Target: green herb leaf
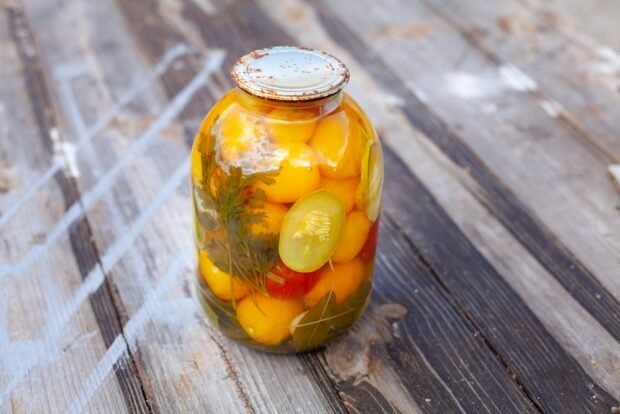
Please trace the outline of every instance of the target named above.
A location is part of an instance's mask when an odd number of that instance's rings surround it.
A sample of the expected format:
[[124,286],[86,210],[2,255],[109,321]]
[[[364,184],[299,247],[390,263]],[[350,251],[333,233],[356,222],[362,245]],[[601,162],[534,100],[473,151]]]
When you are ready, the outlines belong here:
[[337,305],[335,301],[335,295],[330,291],[314,305],[300,321],[293,333],[293,343],[297,351],[303,351],[315,348],[324,343],[329,338],[330,332],[335,334],[349,328],[359,317],[366,308],[367,302],[372,285],[370,281],[366,281],[342,303]]
[[209,153],[201,153],[202,179],[200,185],[195,187],[194,196],[199,201],[195,203],[196,219],[200,228],[196,233],[201,237],[200,246],[206,250],[215,266],[238,277],[256,290],[266,292],[266,274],[275,264],[277,260],[278,237],[270,234],[252,234],[249,229],[252,225],[264,220],[265,214],[260,211],[265,202],[265,192],[255,187],[259,182],[270,183],[274,181],[273,177],[279,171],[270,171],[248,174],[244,174],[242,167],[230,166],[226,171],[216,162],[213,142],[216,142],[212,132],[210,137],[201,136],[200,140],[208,139]]
[[309,350],[319,346],[327,340],[330,330],[330,324],[324,319],[333,314],[336,306],[334,293],[330,291],[313,306],[299,322],[293,333],[293,344],[296,350],[301,351]]

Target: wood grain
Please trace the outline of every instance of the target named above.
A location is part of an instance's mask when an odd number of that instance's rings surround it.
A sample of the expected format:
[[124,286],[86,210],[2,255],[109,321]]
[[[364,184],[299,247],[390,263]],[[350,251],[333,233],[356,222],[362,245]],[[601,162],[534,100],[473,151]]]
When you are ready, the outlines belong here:
[[[0,58],[10,63],[0,69],[0,215],[0,255],[0,396],[1,412],[358,412],[608,412],[618,405],[620,382],[620,283],[615,276],[620,262],[615,190],[602,172],[616,158],[614,77],[598,54],[598,44],[535,2],[501,0],[493,4],[423,1],[316,2],[295,0],[148,0],[99,2],[25,0],[2,7],[8,25],[0,27]],[[301,44],[326,50],[344,59],[354,75],[348,89],[369,112],[386,146],[386,183],[375,291],[369,309],[350,334],[321,351],[297,356],[275,356],[252,352],[226,339],[206,322],[192,295],[194,272],[191,248],[191,216],[187,210],[186,163],[194,132],[208,108],[231,87],[226,68],[248,50],[277,44]],[[29,195],[28,190],[51,170],[50,178]],[[23,146],[6,141],[24,130]],[[24,363],[7,360],[3,355],[20,355]]]
[[[152,315],[154,321],[150,321],[135,339],[137,349],[132,352],[138,362],[148,400],[155,411],[195,411],[206,404],[218,412],[235,407],[241,410],[264,412],[279,409],[289,411],[304,408],[316,411],[323,410],[325,402],[315,390],[315,386],[299,367],[299,362],[293,358],[258,357],[253,356],[204,327],[200,311],[189,297],[192,273],[183,273],[185,288],[173,290],[177,299],[167,308],[179,317],[175,324]],[[118,228],[106,226],[95,229],[95,238],[102,251],[114,249],[117,239],[123,236],[123,224],[132,226],[149,206],[151,200],[176,168],[185,168],[185,157],[200,118],[213,101],[210,91],[199,89],[166,136],[155,140],[147,155],[138,157],[132,163],[131,174],[124,175],[127,185],[120,182],[114,186],[110,199],[125,210]],[[122,302],[121,319],[125,325],[132,323],[133,316],[140,313],[142,304],[150,289],[160,285],[153,278],[158,279],[178,251],[192,239],[189,216],[173,213],[186,210],[180,204],[189,195],[184,191],[163,204],[153,220],[158,224],[141,229],[139,238],[133,240],[131,252],[137,254],[138,260],[123,256],[107,277],[113,281],[116,297]],[[205,54],[193,52],[179,60],[174,69],[163,74],[163,84],[171,99],[195,77],[209,51]],[[121,50],[113,53],[108,46],[114,39],[86,38],[85,53],[75,56],[85,61],[90,53],[95,63],[105,58],[122,60],[126,46],[117,42]],[[99,21],[115,21],[115,9],[103,2],[77,15],[77,22],[95,33]],[[104,79],[115,79],[114,68],[99,67],[94,70],[104,81],[103,85],[95,83],[96,88],[116,87],[103,96],[121,95],[123,85],[107,85]],[[117,223],[105,200],[95,205],[91,214],[96,214],[98,222]],[[105,133],[116,135],[121,141],[115,158],[123,157],[123,150],[131,149],[131,137],[126,135],[121,127]],[[85,192],[98,185],[98,181],[85,176],[79,180]],[[104,141],[97,139],[93,143],[96,152],[102,154],[111,152]],[[47,57],[50,65],[66,51],[50,50]],[[56,18],[65,20],[68,9],[75,13],[76,3],[71,3]],[[284,382],[300,390],[292,399],[284,386]],[[41,33],[49,32],[54,26],[47,26],[42,21]],[[86,170],[92,165],[88,159],[80,160]],[[264,372],[274,372],[275,376],[264,378]],[[188,363],[196,368],[184,372]],[[131,204],[123,202],[131,193]],[[91,107],[98,107],[96,101],[86,104]],[[123,113],[129,117],[135,117],[135,113]],[[115,156],[113,152],[109,158],[113,164]],[[104,157],[101,161],[105,170],[106,162]],[[171,41],[166,47],[175,47]],[[91,96],[99,97],[95,90]],[[220,395],[215,390],[226,391]]]
[[[430,195],[415,198],[418,202],[413,204],[403,192],[387,189],[386,213],[395,217],[402,217],[405,211],[416,210],[405,222],[400,222],[401,227],[421,254],[472,321],[509,369],[513,371],[526,392],[544,411],[559,412],[575,409],[585,412],[604,412],[615,403],[614,398],[595,385],[578,364],[555,341],[521,300],[477,251],[467,239],[463,237]],[[401,180],[399,186],[420,192],[424,191],[412,176],[407,176],[407,171],[395,156],[389,156],[387,164],[400,167],[395,173]],[[542,380],[548,372],[553,372],[555,380],[551,382]],[[388,196],[396,198],[391,205]]]
[[616,338],[620,338],[620,319],[615,316],[620,314],[620,303],[583,264],[557,237],[500,179],[461,137],[467,135],[458,135],[412,93],[402,89],[401,81],[384,62],[371,52],[352,32],[347,30],[344,21],[334,21],[333,17],[323,12],[318,12],[322,17],[327,29],[331,30],[335,40],[344,43],[385,88],[405,99],[404,111],[410,122],[422,131],[458,165],[467,170],[478,185],[485,204],[542,264],[575,296],[578,301],[610,330]]
[[[244,3],[238,3],[230,17],[235,19],[233,23],[228,23],[230,27],[243,28],[247,27],[249,32],[254,24],[261,27],[260,37],[256,38],[259,43],[273,43],[277,42],[285,44],[291,42],[282,31],[269,24],[268,20],[261,11],[254,3],[248,2]],[[356,387],[352,387],[345,382],[339,385],[338,389],[345,399],[351,401],[364,401],[368,399],[367,395],[373,390],[372,382],[367,382],[363,392],[357,392]],[[200,21],[200,27],[213,31],[213,36],[222,32],[223,19],[219,17],[217,25],[210,23],[216,23],[207,20],[208,16],[199,14],[199,10],[193,10],[192,17],[197,18],[202,17],[206,21]],[[525,407],[531,407],[515,388],[511,391],[507,391],[506,404],[508,409],[513,409],[515,403],[521,410]],[[494,374],[496,383],[503,383],[508,386],[509,377],[498,365],[492,365],[487,370],[495,370]],[[312,375],[319,375],[318,382],[325,383],[325,379],[320,379],[325,376],[324,370],[316,366],[318,359],[309,358]],[[221,39],[219,44],[214,42],[213,46],[225,46],[234,50],[236,46],[241,50],[248,47],[238,46],[230,39],[236,37],[232,35]],[[416,395],[422,404],[427,404],[421,395],[433,396],[432,383],[425,387],[418,387],[420,394]],[[484,405],[475,394],[462,398],[478,409],[484,409]],[[388,401],[372,399],[372,401],[377,410],[388,410],[393,409]],[[485,351],[476,347],[468,358],[476,358],[469,365],[479,364],[480,353]],[[485,370],[483,374],[460,374],[464,375],[474,375],[477,379],[470,381],[474,383],[481,381],[483,376],[488,376],[489,372]],[[444,397],[436,396],[435,403],[441,410],[442,406],[440,402]],[[504,390],[496,390],[500,394],[504,394]],[[492,358],[485,363],[494,362]],[[327,367],[328,372],[333,367]],[[154,37],[153,32],[148,35]],[[212,38],[205,36],[205,40]],[[332,358],[338,357],[332,354]],[[156,38],[162,39],[161,35]],[[451,410],[458,406],[454,405]]]
[[[54,323],[60,317],[58,308],[64,292],[54,285],[63,275],[67,284],[77,284],[92,266],[97,266],[98,254],[83,233],[89,233],[89,224],[82,220],[61,243],[63,252],[52,252],[42,266],[34,267],[28,275],[12,274],[34,288],[28,292],[20,292],[17,280],[3,281],[3,292],[6,296],[12,291],[13,297],[5,296],[3,314],[8,317],[8,326],[3,326],[3,335],[7,335],[1,354],[5,357],[23,358],[18,362],[3,361],[16,369],[3,373],[2,390],[13,389],[26,379],[37,398],[28,399],[19,398],[22,392],[12,393],[10,404],[17,411],[35,411],[42,400],[46,400],[50,410],[62,410],[63,388],[71,383],[73,379],[57,384],[51,378],[68,368],[78,373],[84,372],[96,361],[95,356],[79,342],[91,343],[94,352],[107,346],[109,335],[113,333],[117,316],[105,287],[90,297],[90,308],[71,323],[72,335],[62,338],[56,338]],[[22,10],[17,7],[8,7],[3,15],[12,38],[6,49],[14,50],[14,62],[18,63],[21,72],[16,72],[11,79],[18,79],[19,87],[12,96],[21,104],[15,118],[24,132],[19,139],[24,143],[23,152],[13,145],[4,147],[7,157],[17,163],[24,162],[20,167],[35,166],[34,173],[41,173],[38,163],[49,164],[55,151],[54,136],[58,131],[54,112],[51,107],[49,93],[28,24]],[[74,181],[61,170],[39,196],[39,201],[48,199],[29,211],[36,211],[35,234],[43,234],[62,214],[65,207],[78,197]],[[101,396],[108,398],[112,395],[126,396],[126,403],[137,410],[145,404],[130,360],[119,361],[116,379],[102,385]],[[33,236],[12,225],[17,221],[24,225],[23,217],[19,217],[4,229],[3,240],[11,240],[10,248],[3,251],[3,264],[13,262],[22,249],[22,240]],[[80,250],[79,260],[62,260],[63,253]],[[27,321],[12,312],[32,312],[38,316]],[[125,403],[110,402],[106,405],[122,413]],[[47,349],[47,341],[62,339],[58,349]],[[122,393],[122,389],[137,392],[138,399]],[[36,329],[41,325],[51,327],[43,334]],[[56,269],[59,273],[51,276],[48,266]],[[28,182],[24,181],[20,186],[27,188]],[[42,378],[44,382],[39,386],[37,378]],[[28,104],[22,101],[27,93]],[[2,397],[3,410],[7,400]],[[41,243],[30,239],[30,244]],[[32,112],[24,111],[31,108]]]
[[439,2],[427,0],[423,2],[469,40],[474,46],[500,64],[518,64],[518,68],[536,80],[537,88],[533,93],[538,99],[548,103],[547,108],[554,108],[558,116],[581,133],[583,139],[606,156],[610,162],[618,162],[620,158],[620,144],[617,139],[617,132],[620,127],[620,97],[616,91],[619,84],[616,74],[618,69],[620,55],[606,44],[607,39],[601,39],[600,43],[581,33],[574,18],[559,14],[537,2],[528,5],[512,0],[495,2],[489,7],[478,2],[462,8],[460,2]]

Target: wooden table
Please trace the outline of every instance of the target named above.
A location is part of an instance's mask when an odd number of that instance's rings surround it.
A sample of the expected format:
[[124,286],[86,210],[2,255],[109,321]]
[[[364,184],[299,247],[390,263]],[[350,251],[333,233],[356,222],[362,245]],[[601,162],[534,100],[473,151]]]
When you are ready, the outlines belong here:
[[[620,163],[620,55],[605,43],[619,45],[618,9],[610,0],[585,10],[584,3],[554,1],[563,11],[549,10],[542,0],[348,0],[344,1],[196,0],[4,0],[0,10],[0,413],[108,412],[311,413],[328,412],[619,413],[620,377],[620,191],[607,172],[609,165]],[[375,289],[370,308],[347,337],[319,352],[296,356],[273,356],[250,351],[229,341],[207,323],[192,296],[193,261],[187,158],[195,130],[206,111],[231,85],[227,68],[248,50],[278,44],[297,44],[327,50],[347,62],[353,77],[348,90],[368,112],[385,144],[387,174]],[[615,37],[597,40],[599,24]]]

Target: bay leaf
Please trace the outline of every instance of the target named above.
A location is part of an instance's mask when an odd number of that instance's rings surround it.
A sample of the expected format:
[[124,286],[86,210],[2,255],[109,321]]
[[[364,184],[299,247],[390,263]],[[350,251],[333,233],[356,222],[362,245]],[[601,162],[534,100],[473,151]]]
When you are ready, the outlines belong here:
[[293,333],[293,344],[297,351],[306,351],[317,347],[327,340],[330,330],[330,325],[326,323],[325,318],[332,314],[336,306],[335,301],[335,295],[330,291],[313,306],[299,322]]

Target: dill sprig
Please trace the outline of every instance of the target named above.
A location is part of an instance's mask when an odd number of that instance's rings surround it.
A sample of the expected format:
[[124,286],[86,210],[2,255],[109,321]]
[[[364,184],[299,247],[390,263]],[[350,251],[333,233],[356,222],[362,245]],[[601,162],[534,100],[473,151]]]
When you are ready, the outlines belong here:
[[212,262],[218,267],[239,278],[253,289],[266,293],[266,280],[278,257],[278,236],[264,233],[255,234],[250,231],[251,226],[263,220],[266,216],[261,210],[265,202],[265,192],[255,186],[259,183],[271,184],[278,171],[269,171],[244,174],[241,167],[231,166],[225,171],[215,160],[215,137],[211,134],[207,135],[201,133],[198,138],[206,151],[201,153],[202,181],[194,190],[200,205],[195,205],[196,217],[203,234],[199,234],[200,244],[207,251]]

